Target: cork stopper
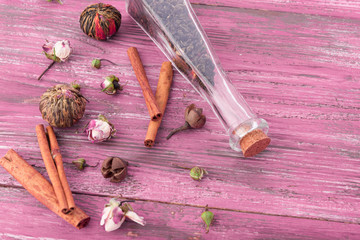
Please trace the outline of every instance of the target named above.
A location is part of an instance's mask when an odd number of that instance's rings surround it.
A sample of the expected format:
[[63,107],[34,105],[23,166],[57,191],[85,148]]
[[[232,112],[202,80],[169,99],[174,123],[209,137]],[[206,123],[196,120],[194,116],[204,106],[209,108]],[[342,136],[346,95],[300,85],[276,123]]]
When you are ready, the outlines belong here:
[[266,149],[266,148],[269,144],[271,140],[263,131],[259,129],[256,129],[248,133],[240,140],[240,144],[244,157],[252,157]]

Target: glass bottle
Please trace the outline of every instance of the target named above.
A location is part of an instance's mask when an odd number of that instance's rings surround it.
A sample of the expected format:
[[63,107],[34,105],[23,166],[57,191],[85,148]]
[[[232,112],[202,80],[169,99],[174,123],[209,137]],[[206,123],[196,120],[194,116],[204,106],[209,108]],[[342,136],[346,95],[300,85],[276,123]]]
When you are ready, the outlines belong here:
[[172,63],[175,68],[182,74],[208,103],[230,136],[230,147],[236,151],[242,151],[246,157],[255,155],[265,149],[270,142],[270,138],[267,137],[268,125],[264,119],[258,118],[248,105],[242,96],[238,93],[222,68],[218,58],[215,53],[188,0],[127,0],[126,3],[127,12],[149,36]]

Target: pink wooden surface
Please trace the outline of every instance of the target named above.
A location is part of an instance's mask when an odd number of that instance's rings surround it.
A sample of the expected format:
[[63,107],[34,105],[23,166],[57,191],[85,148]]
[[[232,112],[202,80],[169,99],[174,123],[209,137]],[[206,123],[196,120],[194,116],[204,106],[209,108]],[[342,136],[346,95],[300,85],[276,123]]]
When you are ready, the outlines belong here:
[[[179,74],[175,72],[173,85],[165,116],[154,148],[149,150],[143,146],[149,118],[140,87],[136,80],[126,53],[127,47],[136,46],[143,60],[150,84],[155,89],[161,64],[166,58],[126,13],[124,1],[106,1],[120,10],[123,20],[119,33],[107,42],[99,42],[84,35],[79,27],[78,19],[81,12],[91,1],[66,1],[61,5],[40,0],[25,1],[1,1],[0,6],[0,61],[2,73],[0,77],[0,156],[4,155],[9,148],[13,148],[47,177],[35,136],[35,124],[44,123],[38,110],[38,99],[47,88],[59,83],[70,83],[76,80],[83,86],[82,93],[90,100],[83,119],[74,127],[66,129],[55,129],[64,159],[69,182],[77,203],[93,218],[88,228],[77,231],[42,206],[24,190],[4,169],[0,167],[0,209],[4,213],[0,223],[0,238],[8,239],[49,237],[62,239],[66,238],[135,237],[148,239],[165,238],[185,239],[294,238],[299,239],[360,238],[359,188],[360,152],[360,110],[359,55],[360,5],[354,1],[291,1],[194,1],[193,6],[223,65],[234,84],[257,114],[269,122],[272,142],[267,151],[255,157],[246,159],[229,148],[227,135],[206,103]],[[149,225],[142,227],[129,222],[115,232],[108,234],[98,225],[103,205],[111,196],[121,195],[125,198],[136,199],[135,207],[145,217]],[[71,161],[83,156],[92,166],[110,155],[119,156],[130,162],[128,178],[120,184],[110,183],[101,176],[100,168],[88,168],[81,173],[72,166]],[[68,63],[56,64],[39,83],[36,78],[50,62],[41,54],[41,46],[46,39],[53,40],[69,39],[75,51]],[[91,144],[80,131],[85,124],[100,113],[105,114],[118,130],[116,137],[105,143]],[[204,108],[208,121],[203,129],[181,133],[166,141],[165,137],[170,129],[183,123],[183,112],[186,106],[193,102]],[[100,93],[99,85],[103,77],[115,73],[126,86],[119,96],[108,96]],[[173,163],[189,166],[201,165],[210,172],[201,182],[192,181],[187,171],[173,167]],[[206,204],[213,208],[216,219],[209,234],[205,234],[199,215]],[[118,63],[120,67],[106,66],[99,70],[92,70],[89,63],[94,57],[107,58]],[[15,201],[16,208],[11,209]]]

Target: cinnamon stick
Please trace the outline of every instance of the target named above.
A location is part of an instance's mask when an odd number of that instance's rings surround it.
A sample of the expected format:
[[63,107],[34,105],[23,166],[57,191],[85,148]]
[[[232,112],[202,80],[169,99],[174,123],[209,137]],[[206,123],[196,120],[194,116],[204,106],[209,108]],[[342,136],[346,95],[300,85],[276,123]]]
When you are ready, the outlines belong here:
[[[169,95],[173,77],[173,71],[172,67],[171,62],[163,62],[160,72],[157,88],[155,96],[156,102],[159,107],[163,117],[165,110]],[[162,117],[160,117],[159,120],[155,121],[152,120],[149,122],[148,129],[145,139],[144,144],[147,147],[152,147],[155,141],[156,136],[162,120]]]
[[53,186],[55,194],[58,200],[60,209],[61,208],[62,213],[69,213],[69,210],[67,202],[65,195],[56,167],[54,163],[54,161],[50,152],[49,145],[45,131],[44,126],[40,124],[36,126],[36,132],[39,145],[42,157],[48,174],[51,182]]
[[90,220],[90,217],[78,207],[75,208],[72,214],[64,214],[61,207],[60,207],[52,185],[37,171],[31,166],[13,150],[11,148],[4,157],[0,158],[0,164],[32,195],[39,201],[49,209],[53,212],[78,229],[85,227]]
[[156,120],[162,116],[161,112],[156,102],[155,98],[151,89],[141,60],[138,52],[136,48],[134,47],[130,47],[127,51],[127,53],[138,81],[142,89],[143,94],[150,116],[151,120]]
[[74,200],[67,180],[64,169],[63,165],[62,156],[60,152],[58,143],[53,129],[51,126],[47,126],[46,129],[48,134],[51,152],[52,155],[54,159],[61,184],[64,192],[69,210],[69,214],[70,213],[74,210],[75,206]]

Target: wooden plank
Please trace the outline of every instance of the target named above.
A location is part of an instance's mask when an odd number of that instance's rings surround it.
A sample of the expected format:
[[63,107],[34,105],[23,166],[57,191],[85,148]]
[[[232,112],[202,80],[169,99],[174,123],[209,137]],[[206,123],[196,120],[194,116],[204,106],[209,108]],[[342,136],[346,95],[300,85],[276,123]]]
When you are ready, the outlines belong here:
[[[108,1],[124,13],[122,29],[114,38],[107,42],[99,42],[88,38],[81,31],[77,23],[80,13],[90,2],[59,5],[42,1],[35,5],[22,1],[18,3],[8,1],[0,6],[2,20],[0,24],[0,54],[3,71],[0,77],[0,154],[4,155],[8,148],[13,147],[44,174],[43,166],[38,149],[34,129],[35,125],[42,122],[38,109],[38,97],[49,87],[57,83],[77,81],[84,86],[82,92],[90,100],[84,119],[71,129],[56,129],[64,158],[71,188],[77,192],[99,194],[121,194],[128,197],[185,204],[202,205],[210,203],[217,207],[243,211],[324,219],[346,222],[359,223],[359,157],[360,131],[358,125],[360,116],[359,85],[359,50],[358,36],[360,21],[356,19],[344,19],[321,16],[310,16],[291,13],[195,5],[195,10],[224,66],[236,86],[256,112],[270,122],[272,143],[267,151],[251,159],[245,159],[229,149],[227,136],[208,106],[179,74],[175,74],[174,83],[163,123],[154,149],[147,149],[143,146],[148,120],[147,110],[137,83],[126,55],[126,49],[130,46],[138,47],[149,77],[151,86],[155,89],[161,62],[166,59],[148,38],[125,13],[123,1]],[[99,167],[95,169],[89,168],[82,172],[75,170],[70,161],[84,156],[90,164],[95,164],[110,154],[122,157],[130,162],[128,179],[120,184],[111,184],[100,175]],[[66,64],[56,64],[40,83],[35,79],[50,62],[40,53],[44,39],[57,40],[68,38],[74,47],[74,54]],[[80,129],[91,119],[100,113],[105,113],[118,129],[117,136],[108,143],[90,144]],[[185,107],[193,102],[204,108],[208,121],[204,129],[180,134],[166,142],[165,137],[171,128],[181,124]],[[118,74],[123,82],[129,81],[123,92],[117,96],[107,96],[101,93],[99,87],[103,77],[110,74]],[[172,167],[172,162],[189,166],[200,165],[209,170],[210,175],[201,182],[194,182],[186,172]],[[90,68],[90,60],[96,57],[105,57],[118,63],[120,67],[107,66],[97,71]],[[0,172],[0,183],[13,186],[18,184],[1,167]]]
[[292,12],[301,14],[305,14],[324,15],[344,18],[360,18],[360,3],[356,0],[334,0],[330,1],[326,0],[306,0],[308,1],[296,0],[287,1],[279,0],[244,0],[240,1],[236,0],[228,0],[224,1],[216,0],[191,0],[192,5],[198,4],[225,7],[257,9],[269,11]]
[[128,220],[118,230],[107,233],[99,223],[103,206],[110,198],[78,194],[74,195],[75,200],[81,208],[85,210],[92,218],[88,226],[80,230],[75,229],[60,218],[42,206],[23,189],[6,188],[0,187],[0,209],[7,216],[0,218],[0,239],[37,239],[41,238],[62,239],[96,239],[106,237],[106,239],[174,239],[258,239],[264,239],[276,237],[278,239],[357,239],[360,235],[360,226],[357,225],[322,221],[251,214],[217,209],[210,209],[216,216],[208,234],[205,233],[204,225],[200,217],[203,208],[177,205],[171,205],[153,202],[136,201],[132,205],[137,213],[145,218],[147,223],[144,227]]

